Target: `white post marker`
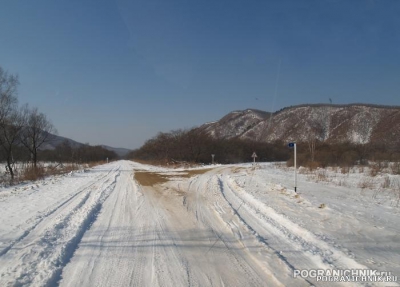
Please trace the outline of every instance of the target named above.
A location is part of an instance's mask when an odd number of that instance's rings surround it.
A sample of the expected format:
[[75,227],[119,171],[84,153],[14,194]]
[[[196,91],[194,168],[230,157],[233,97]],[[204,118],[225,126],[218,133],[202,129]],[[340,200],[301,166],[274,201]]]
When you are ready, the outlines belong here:
[[214,160],[215,154],[211,154],[212,158],[212,165],[214,165]]
[[294,191],[297,192],[297,166],[296,159],[297,155],[296,146],[296,142],[291,142],[293,143],[289,143],[288,145],[291,149],[293,146],[294,150]]
[[252,156],[253,160],[253,164],[255,164],[255,160],[257,156],[255,152],[253,152]]

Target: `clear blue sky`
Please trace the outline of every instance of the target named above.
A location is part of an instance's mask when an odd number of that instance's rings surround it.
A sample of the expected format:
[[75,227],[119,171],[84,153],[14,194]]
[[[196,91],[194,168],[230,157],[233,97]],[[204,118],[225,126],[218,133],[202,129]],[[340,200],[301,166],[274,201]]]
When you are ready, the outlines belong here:
[[[234,0],[167,0],[94,0],[90,1],[78,0],[3,0],[0,11],[0,67],[20,76],[19,102],[36,106],[50,117],[61,135],[83,142],[130,148],[136,148],[160,131],[197,126],[205,122],[216,120],[232,110],[251,108],[274,111],[286,106],[307,103],[328,103],[330,97],[334,103],[362,102],[389,105],[400,105],[400,0],[375,1],[371,0],[274,0]],[[277,78],[279,66],[279,79],[275,96]]]

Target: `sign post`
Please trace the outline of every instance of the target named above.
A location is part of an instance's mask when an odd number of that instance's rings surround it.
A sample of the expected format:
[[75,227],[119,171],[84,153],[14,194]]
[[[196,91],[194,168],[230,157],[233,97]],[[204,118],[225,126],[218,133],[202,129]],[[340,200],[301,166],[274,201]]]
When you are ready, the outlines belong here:
[[294,191],[297,192],[297,166],[296,159],[297,155],[296,146],[296,142],[291,142],[293,143],[289,143],[288,145],[290,148],[294,148]]
[[215,154],[211,154],[212,158],[212,165],[214,165],[214,160]]
[[257,156],[255,152],[254,151],[252,155],[253,161],[254,166],[255,164],[255,160]]

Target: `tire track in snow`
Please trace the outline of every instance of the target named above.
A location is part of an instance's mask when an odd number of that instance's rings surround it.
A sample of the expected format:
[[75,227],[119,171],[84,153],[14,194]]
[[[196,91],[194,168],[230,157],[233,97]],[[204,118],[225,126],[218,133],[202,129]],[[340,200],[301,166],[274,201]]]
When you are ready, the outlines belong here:
[[[172,236],[173,232],[168,230],[168,217],[164,210],[166,207],[161,200],[167,200],[168,196],[162,195],[159,197],[149,197],[149,202],[154,213],[153,215],[154,221],[153,223],[155,228],[153,232],[154,236],[153,245],[153,264],[154,268],[152,272],[152,282],[158,286],[169,285],[163,282],[169,282],[170,286],[182,286],[184,281],[189,286],[191,286],[190,276],[190,272],[188,264],[184,264],[185,260],[176,243],[176,239]],[[153,192],[158,193],[154,188]],[[168,265],[166,262],[168,257]]]
[[70,262],[65,267],[61,276],[60,286],[70,287],[81,286],[146,286],[150,281],[148,274],[150,268],[151,252],[147,253],[145,245],[150,248],[151,238],[146,236],[146,227],[150,228],[149,232],[154,230],[144,223],[153,217],[149,212],[147,203],[143,205],[143,198],[140,194],[131,176],[127,162],[122,162],[122,170],[114,190],[108,199],[104,203],[100,214],[92,226],[84,235]]
[[[231,207],[234,213],[239,219],[253,234],[258,240],[273,250],[280,259],[287,264],[290,270],[299,269],[298,265],[303,259],[307,260],[299,264],[312,264],[306,268],[323,269],[368,269],[367,267],[346,256],[346,254],[330,245],[326,242],[321,240],[316,236],[278,213],[270,207],[264,205],[245,192],[242,188],[234,184],[228,176],[218,176],[218,180],[222,195]],[[279,249],[275,248],[274,244],[269,243],[270,238],[264,236],[272,231],[278,237],[280,244],[288,245],[286,249],[290,250],[294,248],[300,252],[295,253],[284,256]],[[245,202],[241,210],[234,209],[232,202]],[[271,231],[264,230],[263,226],[268,229]],[[306,280],[308,283],[313,284],[311,281]]]
[[[227,199],[225,191],[223,182],[221,178],[222,177],[218,177],[218,184],[222,195],[232,210],[234,215],[236,215],[240,221],[244,224],[249,231],[255,236],[257,240],[272,250],[273,250],[275,256],[285,263],[288,268],[293,271],[297,268],[294,265],[290,263],[288,259],[280,252],[274,248],[268,243],[266,239],[259,235],[255,229],[243,219],[243,218],[239,213],[239,209],[245,204],[244,200],[241,199],[241,203],[238,208],[233,207],[233,204]],[[313,285],[313,283],[306,279],[304,279],[305,281],[311,285]]]
[[[58,260],[58,266],[57,270],[53,275],[48,281],[46,285],[49,286],[58,286],[59,280],[61,279],[62,269],[68,264],[79,244],[86,231],[90,228],[97,218],[98,214],[100,213],[104,202],[109,197],[115,186],[119,173],[118,173],[114,180],[108,185],[106,189],[102,191],[98,201],[93,205],[90,208],[84,218],[74,237],[69,240],[65,246],[61,256]],[[66,218],[68,222],[73,220],[72,216],[68,218]],[[75,212],[79,212],[78,208]],[[75,215],[73,212],[71,215]]]
[[40,215],[39,215],[34,219],[31,220],[35,221],[32,225],[26,228],[25,229],[21,236],[20,236],[14,240],[7,246],[0,251],[0,257],[8,253],[13,247],[13,246],[21,241],[29,235],[31,231],[35,229],[43,220],[47,218],[53,214],[65,205],[72,201],[74,199],[79,195],[89,189],[99,181],[100,181],[106,177],[112,172],[115,170],[111,170],[105,175],[100,176],[100,178],[95,181],[90,183],[76,192],[76,193],[69,197],[54,208],[44,212],[44,214]]
[[[197,218],[207,229],[212,236],[209,237],[210,243],[209,247],[205,251],[205,255],[208,259],[225,257],[230,264],[230,268],[238,272],[242,273],[247,280],[246,284],[253,286],[263,286],[262,282],[266,282],[261,279],[268,279],[270,286],[284,286],[270,269],[259,261],[260,258],[254,257],[249,251],[244,249],[246,246],[242,240],[240,231],[238,232],[232,231],[231,224],[236,225],[233,221],[234,213],[230,218],[227,210],[232,207],[226,201],[221,194],[216,175],[203,177],[207,180],[199,179],[201,180],[194,179],[190,185],[196,195],[194,204],[189,203],[190,209],[195,213]],[[232,284],[229,277],[224,279],[219,276],[219,285]],[[260,277],[261,274],[267,277]],[[226,232],[229,230],[233,233]],[[262,252],[261,248],[258,252]]]
[[[260,258],[254,258],[250,261],[255,260],[251,265],[246,256],[250,256],[251,252],[238,252],[238,246],[234,245],[236,241],[243,248],[249,247],[250,249],[254,246],[247,246],[243,240],[249,240],[248,236],[244,237],[241,231],[243,231],[243,225],[240,229],[238,224],[234,222],[234,218],[237,217],[237,210],[239,210],[244,203],[243,201],[236,202],[238,207],[234,208],[232,203],[227,200],[221,190],[221,182],[218,176],[215,175],[208,178],[207,182],[205,184],[207,188],[201,188],[203,191],[208,193],[204,198],[206,197],[213,207],[212,211],[219,217],[215,217],[210,214],[202,217],[203,205],[196,206],[196,212],[200,214],[203,222],[210,230],[214,235],[213,237],[217,238],[208,249],[207,253],[212,251],[211,256],[217,256],[213,251],[214,247],[220,241],[224,248],[219,250],[224,250],[223,253],[230,258],[229,262],[235,262],[236,265],[247,274],[247,278],[255,278],[253,272],[254,271],[252,265],[255,263],[260,266],[263,271],[271,281],[270,284],[285,286],[280,282],[275,273],[268,269],[264,264],[260,262]],[[231,236],[224,232],[221,228],[224,224],[226,229],[231,230],[235,240],[232,240]],[[234,211],[231,217],[228,212],[228,210]],[[196,193],[200,190],[200,186],[197,186]],[[255,280],[252,285],[258,285]],[[248,227],[247,232],[252,231]],[[268,257],[272,254],[268,251]],[[243,224],[243,220],[239,222]],[[282,278],[285,282],[289,282]],[[250,226],[244,225],[246,227]]]
[[[74,206],[70,209],[67,214],[58,218],[54,222],[50,222],[44,233],[39,233],[34,241],[24,246],[23,242],[27,235],[18,242],[16,242],[14,248],[10,248],[14,254],[10,254],[24,259],[18,262],[16,266],[7,268],[7,271],[0,274],[0,282],[4,282],[7,285],[13,285],[22,286],[26,285],[39,286],[53,286],[57,285],[58,280],[64,266],[68,263],[84,234],[96,219],[104,202],[112,192],[119,174],[118,168],[110,171],[99,179],[95,178],[93,182],[83,189],[61,204],[48,215],[42,218],[30,232],[35,230],[39,223],[46,219],[52,214],[57,212],[61,206],[73,203],[74,199],[77,199],[77,195],[87,191],[87,194]],[[90,190],[96,183],[99,187],[96,189]]]

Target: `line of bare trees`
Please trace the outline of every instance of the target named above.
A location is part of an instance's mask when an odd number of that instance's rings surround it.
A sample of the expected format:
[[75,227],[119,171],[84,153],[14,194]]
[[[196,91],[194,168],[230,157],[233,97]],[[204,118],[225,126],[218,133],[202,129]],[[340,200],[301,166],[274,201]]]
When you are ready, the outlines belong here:
[[19,84],[18,76],[10,74],[0,67],[0,148],[1,156],[6,162],[6,168],[13,181],[15,174],[14,167],[16,154],[21,154],[21,146],[29,153],[30,160],[34,168],[37,166],[38,154],[39,149],[47,142],[51,140],[51,135],[57,132],[53,125],[46,115],[38,111],[38,108],[30,108],[27,104],[20,106],[18,103],[17,92],[17,88]]
[[[316,140],[313,151],[309,147],[309,142],[297,142],[297,165],[311,168],[324,167],[330,166],[349,167],[356,165],[367,165],[371,162],[400,162],[400,146],[395,146],[390,144],[380,143],[355,144],[347,142],[339,143],[331,143],[323,142]],[[293,151],[291,157],[287,163],[288,167],[293,165]]]
[[166,133],[160,133],[153,138],[149,140],[140,148],[131,152],[127,157],[131,159],[152,161],[165,162],[163,163],[186,161],[184,162],[206,163],[211,163],[213,153],[215,156],[215,161],[219,163],[231,163],[248,162],[252,161],[252,155],[255,151],[258,157],[257,160],[266,161],[285,161],[289,159],[290,155],[290,151],[282,142],[268,143],[237,139],[239,138],[225,139],[217,139],[210,136],[201,130],[195,128],[187,130],[176,130]]
[[[269,143],[245,140],[237,138],[225,139],[217,139],[212,137],[197,128],[187,130],[177,130],[165,133],[160,133],[148,141],[140,148],[131,152],[127,157],[136,160],[155,161],[161,163],[178,162],[183,161],[201,163],[210,163],[212,160],[211,154],[215,154],[215,161],[221,163],[231,163],[248,162],[252,160],[251,156],[254,151],[258,155],[257,161],[287,161],[288,166],[293,166],[293,151],[288,148],[286,143],[279,141],[273,143]],[[348,142],[338,143],[334,143],[322,142],[313,137],[312,148],[310,148],[310,141],[300,142],[297,143],[297,165],[311,168],[333,166],[347,167],[357,165],[368,165],[369,161],[376,162],[400,162],[400,147],[382,143],[354,144]]]

